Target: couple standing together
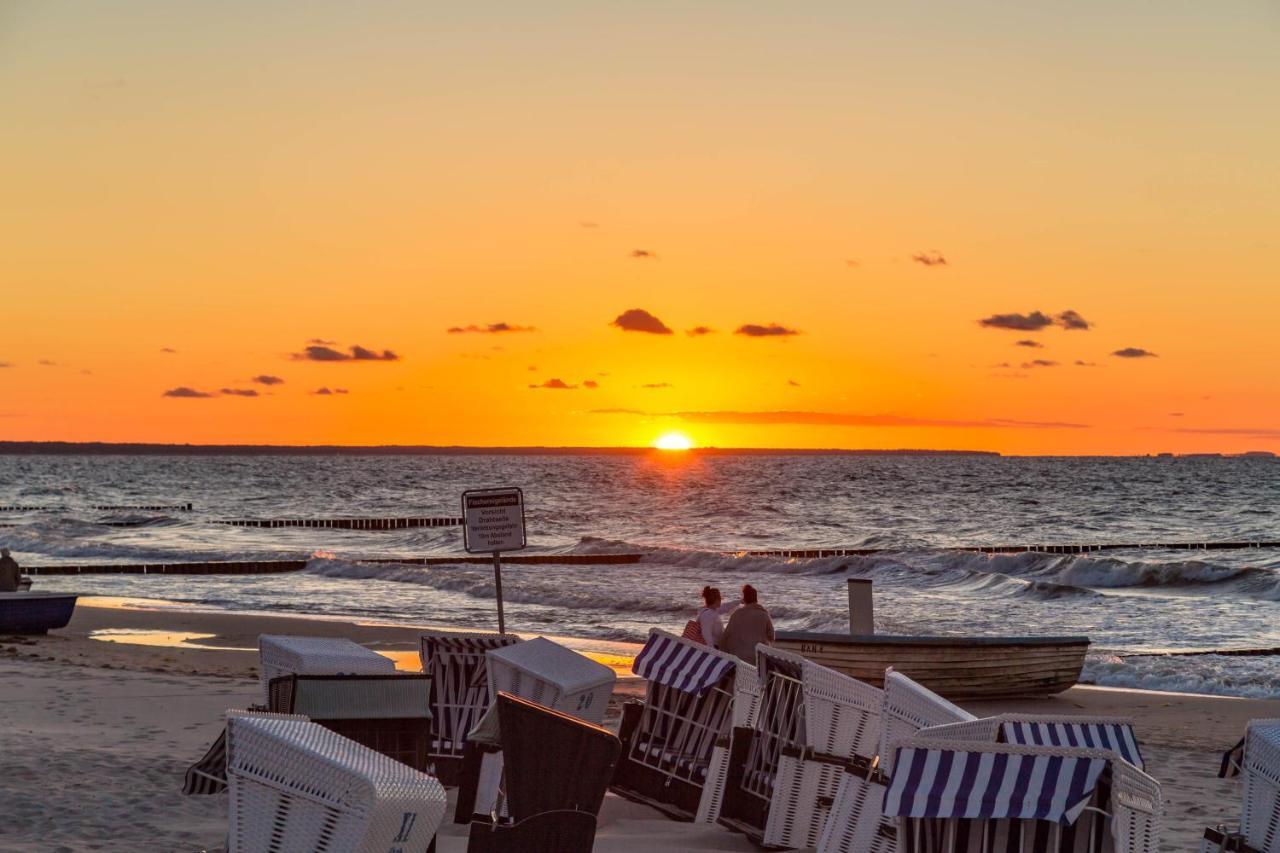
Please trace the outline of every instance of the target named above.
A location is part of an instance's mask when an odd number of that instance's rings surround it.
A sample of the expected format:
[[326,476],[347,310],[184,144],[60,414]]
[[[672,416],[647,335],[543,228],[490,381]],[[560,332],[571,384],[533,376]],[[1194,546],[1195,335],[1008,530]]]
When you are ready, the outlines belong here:
[[[707,586],[701,591],[705,606],[699,610],[697,618],[689,623],[685,632],[686,638],[701,642],[754,664],[756,655],[755,648],[758,643],[772,645],[775,639],[774,627],[768,611],[758,603],[757,590],[749,584],[743,586],[741,601],[724,602],[719,589]],[[724,615],[730,616],[727,626],[721,621]]]

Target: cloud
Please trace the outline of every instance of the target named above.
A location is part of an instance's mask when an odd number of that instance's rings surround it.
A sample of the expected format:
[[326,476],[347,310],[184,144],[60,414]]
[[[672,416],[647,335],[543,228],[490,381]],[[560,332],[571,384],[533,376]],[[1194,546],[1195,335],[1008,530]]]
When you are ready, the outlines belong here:
[[1183,417],[1185,413],[1181,412],[1170,412],[1169,415],[1171,417]]
[[1029,314],[1012,313],[991,315],[978,321],[983,327],[1007,330],[1028,331],[1038,331],[1053,324],[1053,320],[1045,314],[1039,311],[1034,311]]
[[336,344],[336,341],[318,338],[312,338],[307,341],[308,344],[315,345],[330,346]]
[[327,396],[332,395],[345,395],[349,393],[347,389],[343,388],[337,388],[321,387],[312,392],[313,395]]
[[1043,348],[1043,345],[1037,341],[1029,339],[1023,339],[1015,342],[1015,346],[1030,348]]
[[8,368],[12,368],[14,365],[8,362],[0,362],[0,369]]
[[259,397],[259,391],[252,389],[239,389],[221,388],[220,393],[224,395],[244,397]]
[[579,226],[583,228],[593,229],[599,227],[599,223],[592,221],[579,221]]
[[642,249],[633,249],[629,256],[634,259],[655,259],[657,258],[656,254],[650,250]]
[[603,408],[588,411],[589,414],[606,415],[621,415],[648,416],[647,412],[641,410],[626,408]]
[[637,386],[642,389],[663,389],[673,387],[671,383],[665,382],[659,382],[655,383],[648,383]]
[[942,266],[948,265],[948,261],[941,253],[936,250],[928,252],[922,252],[916,253],[911,256],[911,260],[927,267]]
[[703,325],[699,325],[686,331],[686,335],[693,337],[703,336],[714,333],[715,329]]
[[1044,367],[1054,367],[1058,365],[1058,362],[1045,359],[1035,359],[1021,364],[1021,369],[1028,369]]
[[1134,347],[1127,347],[1111,352],[1111,356],[1129,359],[1152,358],[1157,357],[1155,353],[1142,348]]
[[48,359],[39,359],[37,362],[38,365],[48,367],[55,367],[59,365],[55,362]]
[[400,357],[394,352],[388,349],[384,350],[380,353],[358,345],[351,345],[346,353],[335,349],[327,345],[313,344],[306,347],[304,352],[293,354],[292,359],[322,362],[384,361],[398,361]]
[[500,322],[483,325],[472,324],[465,326],[455,326],[447,329],[447,333],[451,334],[474,333],[494,334],[532,332],[537,330],[533,327],[509,324],[505,322]]
[[1078,359],[1074,361],[1074,366],[1085,367],[1095,367],[1098,365],[1093,362],[1086,362],[1086,361]]
[[528,387],[532,389],[568,390],[573,390],[579,387],[576,385],[567,383],[558,378],[551,378],[540,384],[530,384]]
[[860,267],[860,263],[858,260],[850,259],[846,259],[845,263],[847,267],[854,268]]
[[583,387],[587,389],[596,389],[599,387],[599,383],[595,380],[587,379],[582,384]]
[[186,386],[180,386],[163,392],[162,396],[172,398],[195,399],[205,399],[214,397],[214,394],[197,390]]
[[1058,325],[1067,330],[1089,330],[1091,327],[1091,323],[1084,319],[1080,314],[1073,310],[1066,310],[1057,315],[1055,319]]
[[263,374],[253,377],[251,381],[258,384],[269,386],[284,384],[285,380],[276,376]]
[[674,333],[657,317],[642,309],[634,308],[623,312],[611,324],[624,331],[633,332],[642,332],[652,334],[669,335]]
[[1030,421],[1001,418],[966,420],[916,417],[891,414],[870,414],[812,411],[689,411],[648,413],[625,409],[594,410],[593,414],[628,414],[678,418],[686,421],[700,423],[753,425],[776,425],[781,424],[831,426],[916,427],[1069,429],[1086,429],[1089,425],[1068,422],[1048,421]]
[[1189,434],[1224,435],[1240,436],[1267,439],[1280,439],[1280,428],[1268,427],[1212,427],[1200,428],[1182,427],[1165,429],[1169,432]]
[[799,330],[783,326],[776,323],[769,323],[768,325],[752,324],[744,324],[735,330],[734,334],[750,337],[781,337],[792,336],[800,334]]
[[165,354],[175,354],[178,352],[176,349],[169,347],[162,347],[159,351]]
[[787,385],[791,387],[801,387],[801,383],[800,383],[793,379],[787,379]]

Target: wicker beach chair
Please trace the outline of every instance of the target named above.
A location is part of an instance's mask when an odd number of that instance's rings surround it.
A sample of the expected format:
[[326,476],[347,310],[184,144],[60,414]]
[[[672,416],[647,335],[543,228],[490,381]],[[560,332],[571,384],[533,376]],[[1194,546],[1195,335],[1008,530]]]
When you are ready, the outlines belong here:
[[228,777],[230,785],[230,853],[320,853],[385,853],[390,850],[419,851],[429,848],[445,810],[445,791],[437,780],[314,723],[233,715],[228,719]]
[[1110,750],[1141,770],[1145,765],[1134,729],[1134,721],[1126,718],[1023,714],[1003,714],[994,716],[932,726],[920,732],[921,737],[950,740],[969,740],[1035,746],[1067,747]]
[[1162,801],[1159,783],[1110,750],[943,740],[919,737],[897,744],[893,775],[884,799],[883,814],[898,821],[899,850],[918,853],[1157,853],[1159,846]]
[[729,771],[718,823],[746,834],[753,842],[768,847],[810,847],[817,843],[847,763],[855,757],[870,762],[875,756],[880,730],[881,690],[790,653],[762,645],[756,648],[761,693],[752,725],[735,728],[731,742]]
[[884,817],[881,812],[886,787],[893,771],[893,743],[911,737],[923,728],[952,722],[973,721],[974,716],[904,675],[890,669],[886,670],[880,717],[880,732],[877,761],[869,762],[856,759],[847,764],[817,846],[818,853],[894,853],[898,852],[896,820]]
[[395,666],[391,660],[347,639],[274,635],[260,635],[259,640],[260,664],[260,681],[264,704],[269,701],[269,685],[272,679],[289,674],[325,675],[384,674],[395,673]]
[[676,819],[715,822],[728,769],[728,740],[735,722],[748,723],[758,688],[755,668],[731,655],[654,628],[633,664],[633,671],[647,680],[645,700],[625,703],[619,735],[624,750],[610,787],[616,794],[651,805]]
[[[218,736],[202,758],[188,768],[184,775],[183,796],[220,794],[227,789],[227,764],[226,729],[225,724]],[[228,711],[228,716],[255,716],[268,719],[283,719],[307,721],[307,717],[300,715],[278,714],[256,711],[236,711]]]
[[466,736],[491,704],[486,652],[520,642],[520,638],[511,634],[427,631],[420,635],[420,657],[423,673],[431,678],[432,743],[430,753],[433,772],[445,785],[451,787],[457,784]]
[[430,680],[426,675],[399,673],[388,675],[339,676],[321,675],[289,675],[273,679],[269,686],[269,709],[274,712],[303,715],[316,723],[422,772],[429,772],[432,717],[429,708]]
[[486,651],[490,696],[504,692],[593,723],[602,722],[617,676],[612,669],[572,650],[542,637],[538,637],[527,641]]
[[495,702],[504,759],[502,772],[506,817],[472,822],[467,853],[590,853],[594,840],[596,818],[621,751],[619,739],[601,727],[501,692]]
[[1222,826],[1207,829],[1200,848],[1201,853],[1219,853],[1223,851],[1241,851],[1245,853],[1280,853],[1280,719],[1250,721],[1241,753],[1234,768],[1224,758],[1222,776],[1244,775],[1244,788],[1241,817],[1238,832]]

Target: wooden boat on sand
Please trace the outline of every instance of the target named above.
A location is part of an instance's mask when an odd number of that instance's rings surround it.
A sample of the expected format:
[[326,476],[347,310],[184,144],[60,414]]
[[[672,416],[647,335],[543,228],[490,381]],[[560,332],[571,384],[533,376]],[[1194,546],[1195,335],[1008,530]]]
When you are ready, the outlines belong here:
[[1088,637],[956,637],[834,634],[797,632],[778,632],[776,646],[802,655],[817,663],[869,683],[882,686],[885,668],[892,667],[950,700],[1049,696],[1077,684],[1089,644]]
[[65,627],[71,619],[77,599],[76,594],[28,592],[0,592],[0,635],[46,634],[48,630]]

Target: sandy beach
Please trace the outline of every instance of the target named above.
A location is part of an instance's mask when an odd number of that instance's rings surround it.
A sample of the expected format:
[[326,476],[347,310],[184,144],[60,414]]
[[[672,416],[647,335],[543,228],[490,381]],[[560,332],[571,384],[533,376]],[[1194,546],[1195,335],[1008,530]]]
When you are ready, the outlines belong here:
[[[0,851],[94,850],[193,851],[222,847],[226,824],[226,797],[182,797],[181,775],[219,733],[223,712],[257,700],[256,637],[263,632],[349,637],[394,657],[403,669],[416,664],[416,628],[250,614],[200,612],[177,608],[154,609],[122,600],[85,599],[69,627],[42,638],[0,640],[0,704],[7,724],[1,745],[5,771],[0,786],[6,813]],[[1080,687],[1048,700],[970,704],[969,709],[980,714],[1009,710],[1128,716],[1135,719],[1150,772],[1162,783],[1167,807],[1164,850],[1194,850],[1205,824],[1234,818],[1239,802],[1238,784],[1215,778],[1219,754],[1240,736],[1248,719],[1280,716],[1280,702]],[[657,812],[610,795],[605,801],[596,849],[605,853],[651,850],[753,850],[745,838],[718,828],[700,828],[667,820]],[[625,669],[626,645],[581,641],[582,650]],[[466,827],[445,823],[440,834],[440,853],[466,850]],[[616,724],[618,703],[643,691],[639,679],[623,678],[615,693],[608,720]]]

